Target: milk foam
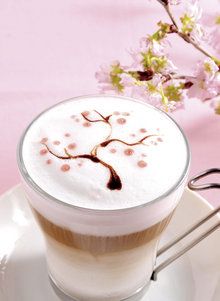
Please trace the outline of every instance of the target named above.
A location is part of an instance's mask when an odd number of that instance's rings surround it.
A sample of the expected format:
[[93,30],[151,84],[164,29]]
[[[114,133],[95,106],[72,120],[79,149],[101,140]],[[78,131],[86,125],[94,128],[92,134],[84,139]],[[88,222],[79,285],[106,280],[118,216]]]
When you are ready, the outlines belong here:
[[[183,135],[174,122],[161,112],[145,104],[124,98],[117,97],[87,97],[62,103],[50,109],[39,117],[29,128],[24,139],[22,152],[25,168],[33,180],[38,186],[49,194],[66,203],[82,207],[96,209],[116,209],[132,207],[149,202],[165,193],[176,184],[183,174],[187,159],[187,148]],[[108,187],[111,173],[106,164],[112,168],[120,180],[121,187]],[[72,158],[76,156],[87,155],[91,156],[92,152],[93,159],[82,157]],[[100,162],[94,159],[95,154]],[[106,146],[105,141],[110,141]]]

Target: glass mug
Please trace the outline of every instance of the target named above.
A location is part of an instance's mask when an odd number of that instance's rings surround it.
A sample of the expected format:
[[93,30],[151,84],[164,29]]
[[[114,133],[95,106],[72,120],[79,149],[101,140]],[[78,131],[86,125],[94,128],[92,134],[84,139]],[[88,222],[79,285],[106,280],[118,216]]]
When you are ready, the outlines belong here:
[[[86,209],[65,203],[43,191],[33,180],[25,168],[22,151],[23,142],[28,129],[36,121],[34,120],[22,135],[18,149],[18,164],[23,181],[23,185],[30,205],[35,217],[43,232],[46,244],[46,255],[49,277],[57,293],[63,300],[100,301],[139,300],[148,287],[154,269],[159,240],[163,232],[170,220],[175,209],[179,202],[186,184],[190,158],[188,143],[183,133],[187,154],[187,160],[181,176],[171,188],[166,193],[147,203],[129,208],[109,210]],[[174,126],[178,126],[173,120]],[[129,234],[127,229],[129,226]]]

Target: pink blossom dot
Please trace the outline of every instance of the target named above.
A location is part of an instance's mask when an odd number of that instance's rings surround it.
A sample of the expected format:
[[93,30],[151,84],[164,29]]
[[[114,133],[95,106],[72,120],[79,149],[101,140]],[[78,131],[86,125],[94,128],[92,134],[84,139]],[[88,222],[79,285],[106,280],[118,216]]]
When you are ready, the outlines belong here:
[[78,122],[81,120],[78,118],[76,118],[75,121]]
[[163,142],[163,139],[160,137],[158,137],[157,140],[159,142]]
[[40,151],[40,155],[44,155],[48,153],[48,150],[47,149],[43,149],[41,150]]
[[90,127],[91,125],[91,123],[89,122],[84,122],[83,125],[85,127]]
[[70,170],[70,165],[67,164],[63,164],[61,167],[61,171],[65,172]]
[[130,156],[134,154],[134,150],[129,148],[124,150],[124,154],[127,156]]
[[50,165],[51,163],[52,165],[52,160],[50,159],[49,158],[46,162],[46,164]]
[[111,148],[110,151],[112,153],[116,153],[116,149],[115,148]]
[[74,119],[76,116],[77,115],[71,115],[70,118]]
[[81,167],[82,165],[82,163],[78,163],[78,166]]
[[70,137],[72,135],[69,133],[65,133],[64,136],[66,137]]
[[142,133],[146,133],[148,131],[144,128],[141,128],[140,131]]
[[124,118],[118,118],[117,121],[120,125],[121,123],[121,125],[126,123],[126,119]]
[[137,165],[141,168],[143,168],[147,166],[147,163],[145,161],[141,160],[137,162]]
[[53,142],[54,145],[59,145],[60,143],[60,141],[56,140],[54,141]]
[[137,135],[133,134],[130,134],[131,137],[135,137]]
[[114,115],[118,116],[119,114],[120,116],[120,112],[116,111],[114,111],[113,114]]
[[81,113],[85,116],[87,116],[91,113],[89,111],[85,111]]
[[143,153],[140,155],[143,157],[147,157],[147,155]]
[[72,143],[68,145],[68,149],[72,149],[71,150],[75,148],[76,148],[76,143]]
[[40,142],[43,143],[45,143],[49,140],[47,139],[49,138],[46,137],[42,138]]
[[160,131],[160,128],[155,129],[158,131]]
[[131,114],[127,112],[123,112],[122,115],[125,116],[129,116]]

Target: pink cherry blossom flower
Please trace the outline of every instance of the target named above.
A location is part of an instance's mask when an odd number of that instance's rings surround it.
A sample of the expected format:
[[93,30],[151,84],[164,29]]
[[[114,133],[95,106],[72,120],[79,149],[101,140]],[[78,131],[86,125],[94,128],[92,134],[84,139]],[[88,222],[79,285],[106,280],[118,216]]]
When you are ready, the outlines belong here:
[[217,26],[219,27],[217,27],[211,32],[210,37],[210,45],[215,49],[216,49],[217,52],[220,53],[220,41],[219,43],[220,39],[220,25]]
[[197,65],[197,67],[195,73],[196,77],[199,79],[207,81],[212,81],[217,74],[217,73],[219,70],[218,66],[216,64],[212,59],[207,57],[203,61],[199,61]]
[[139,49],[132,49],[129,51],[130,57],[131,55],[132,62],[130,66],[128,67],[132,70],[133,69],[138,69],[140,71],[144,71],[143,68],[144,70],[142,63],[142,57],[141,53]]
[[[132,98],[133,92],[133,91],[136,87],[136,83],[137,81],[133,76],[128,73],[122,73],[120,76],[121,80],[120,82],[123,87],[123,94],[127,96],[131,96]],[[137,95],[140,95],[140,91],[138,94],[138,91],[137,91]],[[139,89],[135,89],[137,90]],[[142,95],[142,92],[141,93]]]
[[182,101],[177,102],[175,101],[169,101],[169,103],[165,105],[164,104],[160,104],[159,107],[162,110],[168,112],[173,112],[174,110],[183,109],[184,109],[184,102]]
[[200,79],[198,79],[194,81],[192,86],[187,92],[188,97],[193,98],[197,98],[203,101],[209,100],[214,97],[217,96],[220,90],[220,87],[219,83],[214,80],[210,82],[205,82],[207,81]]
[[147,37],[142,37],[139,42],[139,47],[135,49],[131,49],[129,52],[133,60],[133,67],[138,67],[136,66],[142,67],[141,62],[143,59],[143,55],[142,57],[141,53],[145,53],[149,51],[149,50],[156,56],[161,56],[165,55],[165,53],[164,49],[167,44],[168,43],[164,40],[163,40],[159,42],[152,39],[151,40],[151,36],[148,35]]
[[147,82],[146,90],[146,94],[148,102],[156,106],[159,106],[160,103],[161,105],[162,97],[161,91],[163,90],[162,83],[162,76],[158,74],[155,74],[155,75],[151,81]]
[[220,42],[219,44],[220,38],[220,11],[219,13],[211,14],[205,14],[202,19],[203,24],[206,26],[210,27],[210,31],[207,39],[209,44],[218,52],[220,52]]
[[95,73],[95,76],[98,81],[99,84],[101,84],[99,87],[101,92],[104,93],[108,91],[114,92],[115,91],[119,91],[117,92],[122,93],[123,89],[123,86],[120,81],[121,81],[120,76],[124,71],[124,67],[122,66],[121,66],[119,61],[113,61],[109,66],[103,65],[101,66],[99,71]]
[[142,85],[138,86],[140,85],[134,85],[130,91],[130,95],[129,96],[136,98],[141,99],[145,101],[146,101],[147,97],[146,87],[145,87]]
[[178,69],[171,60],[167,58],[165,67],[163,69],[161,73],[169,74],[170,73],[175,73]]
[[151,81],[138,81],[133,85],[131,90],[130,91],[130,96],[142,99],[142,100],[152,104],[154,105],[158,105],[160,103],[161,99],[161,95],[159,92],[160,87],[161,83],[161,76],[160,76],[156,74]]
[[201,7],[199,6],[199,2],[197,0],[193,1],[187,1],[186,4],[186,11],[184,15],[181,19],[182,23],[182,32],[185,34],[190,34],[190,37],[196,42],[200,44],[201,40],[205,39],[205,32],[200,21],[201,21],[202,13],[203,11]]
[[199,5],[199,1],[197,0],[193,0],[195,1],[185,1],[187,11],[186,12],[187,15],[195,22],[201,21],[199,20],[201,19],[203,10],[202,9]]
[[141,71],[147,70],[145,68],[144,57],[148,56],[149,58],[149,62],[151,61],[152,66],[150,64],[149,68],[155,69],[155,64],[156,64],[158,71],[155,72],[165,73],[174,72],[177,70],[177,69],[173,63],[168,57],[165,52],[165,46],[168,44],[163,40],[159,42],[152,39],[151,39],[149,35],[148,37],[141,38],[139,48],[135,50],[131,50],[130,53],[132,60],[133,60],[131,66],[130,65],[130,70],[137,69]]
[[134,77],[133,78],[130,74],[126,73],[122,73],[120,76],[121,80],[121,84],[125,87],[130,87],[134,85],[136,81]]
[[149,35],[146,37],[142,37],[139,42],[139,47],[135,49],[131,49],[129,52],[130,55],[132,59],[132,63],[130,67],[131,68],[139,68],[140,72],[144,70],[143,65],[142,63],[143,57],[142,53],[146,53],[146,52],[150,51],[156,56],[162,56],[166,53],[164,53],[165,42],[162,42],[160,43],[154,40],[151,40]]
[[149,50],[150,49],[154,55],[155,54],[157,56],[161,56],[165,54],[165,49],[164,49],[166,45],[166,44],[165,40],[163,40],[159,42],[155,40],[146,39],[146,43],[147,47],[146,47],[147,49],[145,50]]
[[193,98],[197,98],[203,101],[211,98],[217,95],[217,93],[216,89],[211,87],[203,80],[198,80],[194,82],[192,86],[187,92],[188,97]]
[[220,77],[218,72],[219,68],[218,67],[213,60],[209,58],[205,58],[204,61],[200,61],[197,66],[197,68],[195,72],[195,80],[193,80],[193,84],[191,88],[189,89],[187,93],[189,97],[196,97],[202,100],[206,100],[214,97],[219,93],[220,89]]
[[98,83],[106,83],[104,84],[108,83],[111,84],[110,71],[110,66],[105,65],[101,65],[100,68],[100,70],[95,73],[95,76],[98,81]]

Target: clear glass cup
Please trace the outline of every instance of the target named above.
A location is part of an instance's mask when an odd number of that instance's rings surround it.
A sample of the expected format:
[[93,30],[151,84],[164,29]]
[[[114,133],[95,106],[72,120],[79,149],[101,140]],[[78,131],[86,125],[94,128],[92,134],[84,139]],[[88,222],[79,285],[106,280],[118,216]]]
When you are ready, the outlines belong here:
[[[188,155],[184,169],[180,178],[176,179],[176,183],[166,193],[147,203],[139,206],[124,209],[108,210],[86,209],[65,203],[43,191],[33,180],[26,170],[23,160],[22,151],[23,139],[34,120],[25,131],[20,141],[18,149],[18,163],[27,197],[35,217],[41,227],[45,240],[47,252],[46,256],[49,276],[55,288],[65,300],[100,301],[139,300],[148,286],[155,265],[158,243],[163,232],[170,220],[183,192],[187,179],[190,157],[188,143],[183,133]],[[178,125],[173,121],[174,127]]]

